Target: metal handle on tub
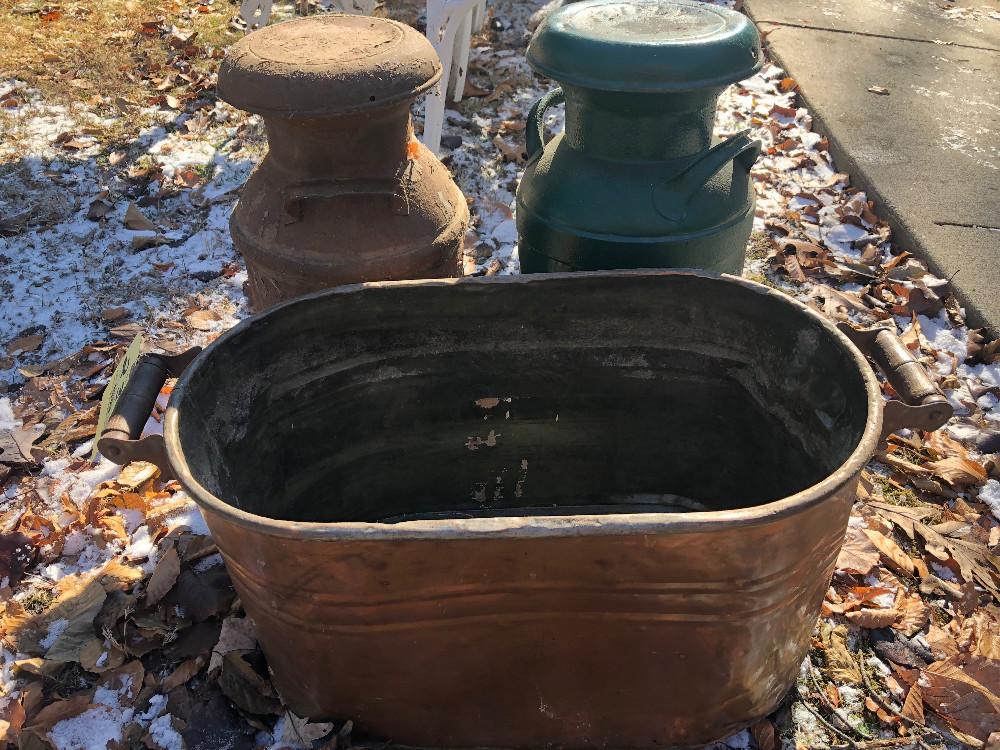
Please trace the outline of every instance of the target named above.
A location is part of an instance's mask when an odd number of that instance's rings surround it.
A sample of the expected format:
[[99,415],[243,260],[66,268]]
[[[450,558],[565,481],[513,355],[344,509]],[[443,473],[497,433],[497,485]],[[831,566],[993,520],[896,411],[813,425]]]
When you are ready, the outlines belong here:
[[140,438],[141,433],[151,413],[157,397],[168,377],[178,377],[190,363],[201,351],[201,347],[195,347],[177,355],[155,354],[144,354],[136,365],[125,388],[121,394],[98,442],[98,451],[113,462],[123,466],[134,461],[145,461],[158,465],[163,479],[173,479],[173,473],[167,458],[162,435],[152,435]]
[[894,332],[884,328],[857,329],[842,321],[838,327],[876,366],[899,396],[900,400],[887,401],[884,406],[882,438],[903,427],[932,431],[942,427],[953,415],[953,408],[920,363]]

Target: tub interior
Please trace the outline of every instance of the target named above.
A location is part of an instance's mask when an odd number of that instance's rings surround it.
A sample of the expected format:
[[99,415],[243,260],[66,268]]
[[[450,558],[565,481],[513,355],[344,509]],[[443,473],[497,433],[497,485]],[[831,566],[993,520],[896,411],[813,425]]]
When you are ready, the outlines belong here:
[[841,465],[858,445],[868,417],[865,381],[848,349],[824,327],[777,295],[715,278],[668,274],[592,275],[568,274],[458,283],[408,284],[329,293],[279,308],[223,338],[189,371],[175,397],[181,450],[195,479],[218,498],[253,514],[290,521],[391,523],[417,519],[592,513],[678,512],[748,507],[783,498],[822,480]]

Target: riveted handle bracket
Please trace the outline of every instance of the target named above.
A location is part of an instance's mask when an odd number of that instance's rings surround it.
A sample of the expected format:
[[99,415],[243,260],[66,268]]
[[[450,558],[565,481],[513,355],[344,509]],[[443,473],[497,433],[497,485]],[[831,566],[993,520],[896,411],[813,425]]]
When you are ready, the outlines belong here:
[[943,426],[953,415],[953,407],[931,379],[924,367],[913,355],[894,332],[882,327],[858,329],[842,321],[838,327],[876,366],[899,396],[899,400],[887,401],[884,407],[882,438],[904,427],[928,431],[933,431]]
[[138,362],[107,423],[98,443],[100,453],[116,464],[125,465],[134,461],[146,461],[159,466],[162,479],[170,479],[174,476],[167,457],[162,435],[140,436],[152,410],[157,397],[168,377],[178,377],[201,351],[201,347],[195,347],[177,355],[155,354],[145,354]]

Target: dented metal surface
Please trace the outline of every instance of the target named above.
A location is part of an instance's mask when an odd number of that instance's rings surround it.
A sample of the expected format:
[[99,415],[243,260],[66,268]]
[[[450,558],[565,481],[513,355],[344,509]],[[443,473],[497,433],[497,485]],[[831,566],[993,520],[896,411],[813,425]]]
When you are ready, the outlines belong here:
[[403,744],[443,747],[647,747],[704,743],[727,735],[774,710],[795,679],[842,541],[860,470],[874,452],[881,430],[882,393],[865,358],[831,323],[793,299],[746,280],[698,273],[649,271],[383,283],[345,287],[289,302],[241,323],[210,346],[184,373],[173,393],[164,422],[168,455],[177,476],[203,511],[286,701],[300,716],[352,719],[358,729]]
[[385,18],[334,14],[306,18],[260,29],[233,46],[219,70],[219,95],[236,107],[261,114],[267,125],[269,152],[245,185],[230,224],[235,245],[248,263],[248,293],[253,307],[258,310],[294,296],[341,284],[373,280],[460,275],[461,244],[469,218],[467,203],[445,166],[414,137],[410,115],[411,102],[440,78],[441,65],[430,43],[412,28]]

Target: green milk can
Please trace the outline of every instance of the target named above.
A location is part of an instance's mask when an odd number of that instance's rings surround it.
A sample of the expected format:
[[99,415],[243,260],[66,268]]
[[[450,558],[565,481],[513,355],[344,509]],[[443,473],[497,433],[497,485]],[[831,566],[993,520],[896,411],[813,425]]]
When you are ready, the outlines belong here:
[[[717,98],[728,84],[752,76],[761,66],[760,38],[753,24],[742,14],[705,3],[686,0],[586,0],[562,6],[542,23],[528,47],[527,60],[536,71],[562,85],[538,100],[530,112],[526,128],[528,161],[516,195],[521,271],[527,273],[584,270],[666,267],[694,268],[740,274],[753,221],[755,198],[749,174],[761,147],[744,132],[715,143],[712,134]],[[565,132],[545,143],[544,122],[547,108],[565,102]]]

